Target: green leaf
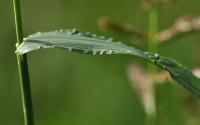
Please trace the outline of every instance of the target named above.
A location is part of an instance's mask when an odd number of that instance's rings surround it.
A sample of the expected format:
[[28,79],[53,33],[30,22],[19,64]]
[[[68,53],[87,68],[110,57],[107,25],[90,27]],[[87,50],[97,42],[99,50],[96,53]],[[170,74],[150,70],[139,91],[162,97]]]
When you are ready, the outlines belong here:
[[123,44],[119,41],[117,42],[113,42],[112,38],[108,38],[108,39],[103,36],[97,36],[93,34],[86,32],[79,31],[75,29],[71,30],[67,30],[63,31],[63,30],[51,32],[38,33],[31,35],[24,39],[24,42],[17,48],[16,53],[17,54],[21,55],[31,51],[40,49],[45,48],[58,48],[63,49],[69,51],[77,52],[83,54],[91,54],[95,55],[110,54],[127,54],[136,56],[144,59],[148,61],[169,72],[172,78],[178,83],[182,86],[200,99],[200,79],[194,76],[187,68],[175,61],[171,59],[164,57],[160,56],[160,55],[142,51],[143,50],[136,49]]

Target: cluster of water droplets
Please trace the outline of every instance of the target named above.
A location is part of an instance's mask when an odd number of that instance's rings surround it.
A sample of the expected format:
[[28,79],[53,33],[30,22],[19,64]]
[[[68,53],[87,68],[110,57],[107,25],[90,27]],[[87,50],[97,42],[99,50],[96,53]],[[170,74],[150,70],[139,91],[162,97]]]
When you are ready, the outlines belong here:
[[[115,42],[114,41],[113,38],[109,37],[111,38],[107,38],[104,36],[97,36],[96,34],[92,34],[88,32],[86,32],[76,29],[68,30],[70,29],[63,30],[65,29],[59,29],[61,30],[57,30],[50,32],[45,32],[41,33],[43,32],[38,32],[32,35],[29,35],[28,38],[31,38],[43,35],[44,34],[49,34],[50,36],[50,33],[63,33],[69,35],[73,35],[80,36],[84,37],[93,38],[106,41],[109,42]],[[119,45],[123,45],[121,41],[117,41],[117,42],[114,43],[117,43]]]
[[67,33],[69,35],[77,35],[81,36],[85,37],[83,36],[87,37],[99,39],[108,41],[113,42],[113,38],[107,38],[104,36],[98,36],[95,34],[91,34],[90,32],[86,32],[76,29],[69,30],[65,30],[62,29],[60,30],[53,31],[56,32],[60,33],[58,32]]
[[116,53],[112,50],[105,50],[101,49],[103,50],[93,50],[92,53],[94,55],[98,55],[108,54],[112,54]]
[[160,58],[158,54],[156,53],[157,54],[153,54],[149,52],[146,52],[144,53],[147,57],[148,58],[154,62],[156,61]]
[[100,55],[107,54],[113,54],[117,53],[113,50],[98,49],[80,49],[69,47],[67,47],[66,50],[69,51],[76,52],[84,54]]
[[153,63],[155,63],[164,69],[166,69],[168,65],[171,65],[166,63],[171,63],[167,60],[165,60],[161,58],[160,58],[159,54],[155,53],[155,54],[148,52],[143,53],[145,54],[146,57],[147,55],[147,59],[151,61]]
[[[104,40],[101,42],[113,42],[113,43],[109,45],[111,45],[114,47],[107,48],[106,43],[104,46],[106,47],[98,48],[91,48],[89,49],[85,48],[85,49],[70,47],[68,47],[64,48],[68,51],[72,51],[85,54],[89,54],[98,55],[109,54],[120,53],[120,51],[121,51],[125,53],[126,50],[128,54],[128,48],[127,50],[123,47],[127,47],[126,45],[122,44],[122,42],[120,41],[114,42],[113,38],[107,38],[104,36],[98,36],[94,34],[88,33],[90,32],[85,32],[77,29],[73,29],[69,30],[70,29],[63,30],[65,29],[59,29],[61,30],[57,30],[49,32],[42,32],[44,33],[38,32],[34,34],[29,36],[27,39],[31,38],[35,39],[33,38],[43,35],[53,35],[58,33],[58,34],[62,33],[61,35],[79,36],[81,37],[94,38],[94,40],[95,42],[95,39],[102,40]],[[37,49],[44,48],[48,48],[46,47],[38,46]],[[55,46],[53,47],[48,47],[51,48],[55,48]],[[122,48],[119,48],[120,47]]]

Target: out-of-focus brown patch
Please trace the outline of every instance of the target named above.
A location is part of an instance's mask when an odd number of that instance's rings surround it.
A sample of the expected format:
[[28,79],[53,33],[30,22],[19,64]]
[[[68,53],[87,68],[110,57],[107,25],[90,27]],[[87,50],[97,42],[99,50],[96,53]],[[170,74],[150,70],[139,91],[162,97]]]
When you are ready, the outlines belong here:
[[147,34],[146,33],[141,31],[134,27],[130,24],[125,23],[123,24],[113,20],[111,18],[107,17],[101,17],[100,19],[99,17],[98,24],[101,29],[101,30],[106,31],[111,30],[115,31],[128,35],[137,37],[142,38],[146,38],[147,36]]
[[149,74],[141,67],[138,64],[134,63],[130,63],[127,70],[129,78],[131,82],[131,84],[138,94],[144,106],[144,108],[147,114],[151,115],[155,113],[155,103],[152,85],[153,84],[153,80]]
[[200,68],[197,68],[193,70],[193,74],[197,77],[200,78]]
[[200,17],[192,17],[194,18],[187,16],[182,17],[178,18],[172,26],[164,30],[157,34],[157,41],[160,43],[162,43],[170,40],[171,39],[175,38],[179,36],[185,35],[187,33],[195,32],[200,31]]

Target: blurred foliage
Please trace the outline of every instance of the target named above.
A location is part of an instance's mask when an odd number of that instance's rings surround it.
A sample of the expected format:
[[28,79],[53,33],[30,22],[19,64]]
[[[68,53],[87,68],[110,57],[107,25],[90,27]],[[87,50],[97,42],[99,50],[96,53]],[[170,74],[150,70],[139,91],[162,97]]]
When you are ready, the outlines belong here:
[[[132,89],[126,73],[127,64],[134,57],[126,56],[88,56],[70,53],[66,54],[64,51],[56,50],[41,50],[40,53],[34,52],[28,55],[30,71],[35,119],[37,125],[61,125],[65,124],[76,125],[144,125],[145,113],[139,99],[134,89]],[[100,31],[97,25],[97,21],[100,16],[108,16],[116,20],[123,22],[129,22],[143,30],[147,30],[147,13],[141,9],[140,0],[51,0],[35,0],[33,1],[21,0],[24,29],[24,36],[39,31],[47,31],[56,29],[79,28],[98,34],[107,35],[111,35],[120,40],[127,41],[134,41],[134,39],[110,33],[106,34]],[[1,99],[0,108],[0,124],[7,125],[23,125],[23,119],[20,92],[15,53],[15,35],[13,11],[11,0],[0,0],[0,32],[1,36],[0,39],[1,43],[0,50],[0,95]],[[171,83],[160,87],[159,102],[160,117],[159,122],[163,125],[173,124],[180,125],[199,125],[200,107],[199,101],[177,85]],[[196,67],[200,65],[200,60],[198,55],[200,46],[199,41],[198,34],[185,36],[171,41],[160,46],[159,50],[162,54],[176,59],[191,68]],[[169,0],[171,1],[160,10],[160,29],[164,29],[171,25],[176,18],[185,15],[199,16],[200,11],[199,7],[200,1],[194,0]]]

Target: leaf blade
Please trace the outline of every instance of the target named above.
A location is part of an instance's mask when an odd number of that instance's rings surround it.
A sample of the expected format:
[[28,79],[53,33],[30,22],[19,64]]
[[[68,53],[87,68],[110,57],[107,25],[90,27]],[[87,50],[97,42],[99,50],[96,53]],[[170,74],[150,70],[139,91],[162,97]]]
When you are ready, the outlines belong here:
[[106,39],[105,37],[99,37],[93,34],[89,34],[88,32],[84,32],[73,29],[74,30],[58,31],[41,33],[37,33],[29,36],[30,37],[25,38],[23,43],[17,48],[16,53],[21,55],[25,53],[43,48],[56,48],[65,49],[63,50],[78,52],[84,54],[94,54],[92,55],[100,54],[98,55],[107,54],[126,54],[133,55],[139,57],[148,61],[169,72],[172,78],[178,83],[194,95],[198,97],[200,100],[200,79],[199,79],[192,74],[187,68],[173,60],[165,57],[160,56],[160,55],[142,51],[138,49],[122,44],[118,42],[114,42],[111,38]]

